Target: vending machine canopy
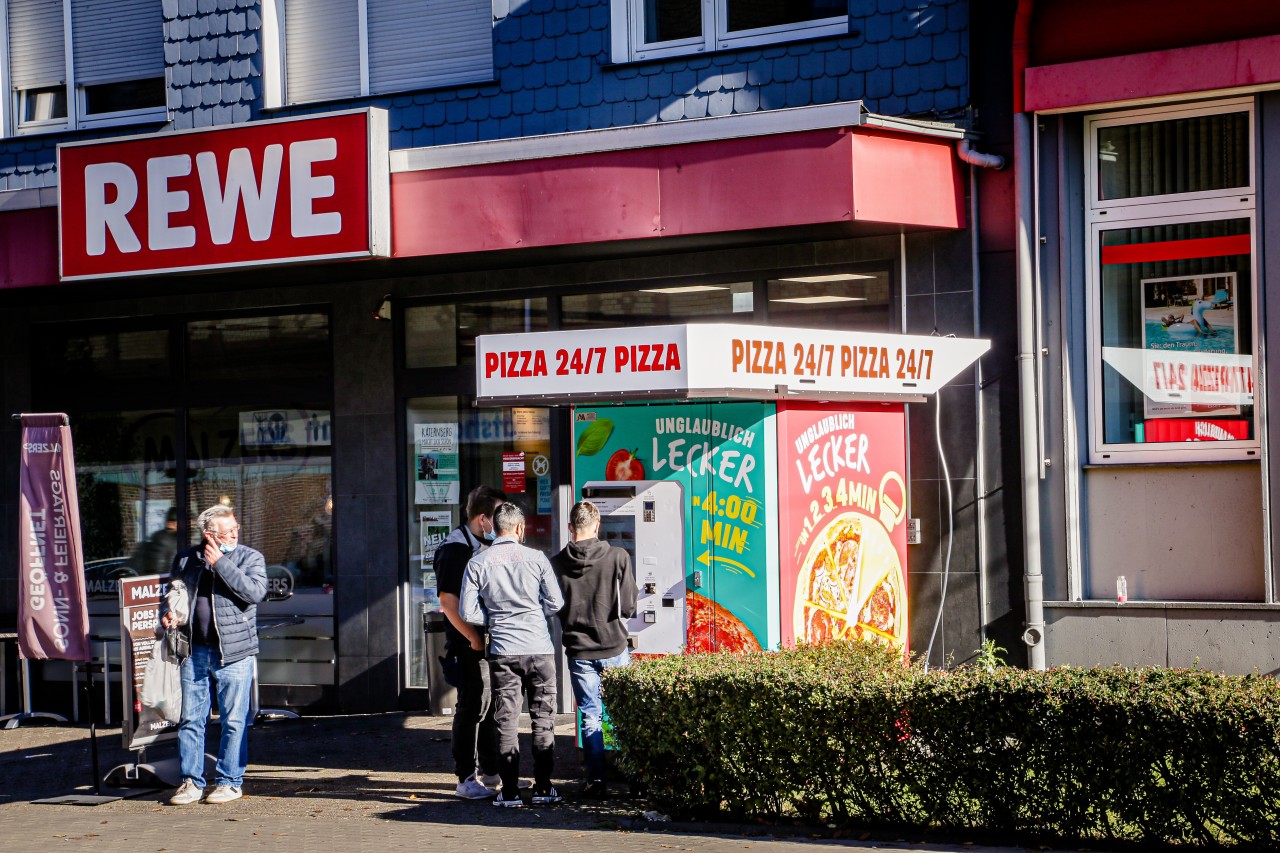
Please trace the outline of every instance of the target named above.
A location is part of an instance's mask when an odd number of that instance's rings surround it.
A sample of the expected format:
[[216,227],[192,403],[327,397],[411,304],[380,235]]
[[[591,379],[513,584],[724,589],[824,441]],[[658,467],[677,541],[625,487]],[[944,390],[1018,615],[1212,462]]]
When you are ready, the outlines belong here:
[[477,337],[477,405],[571,403],[618,400],[743,399],[798,399],[918,402],[937,391],[989,349],[989,340],[731,324],[683,324],[671,325],[491,335]]

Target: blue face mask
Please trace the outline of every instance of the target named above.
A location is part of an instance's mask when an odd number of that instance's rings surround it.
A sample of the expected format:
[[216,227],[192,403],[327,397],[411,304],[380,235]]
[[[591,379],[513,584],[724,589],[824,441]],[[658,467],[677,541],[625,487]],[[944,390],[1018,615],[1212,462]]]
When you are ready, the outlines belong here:
[[220,542],[219,547],[220,551],[225,554],[233,552],[236,549],[237,545],[221,543]]
[[496,538],[496,532],[491,526],[489,529],[483,532],[483,537],[486,541],[493,542]]

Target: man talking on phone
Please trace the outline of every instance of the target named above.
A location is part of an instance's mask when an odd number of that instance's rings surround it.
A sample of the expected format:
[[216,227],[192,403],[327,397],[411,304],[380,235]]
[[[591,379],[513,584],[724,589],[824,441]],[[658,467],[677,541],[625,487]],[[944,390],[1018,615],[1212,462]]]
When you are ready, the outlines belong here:
[[[161,624],[166,630],[176,627],[189,635],[191,654],[181,665],[182,711],[179,726],[179,754],[183,781],[169,801],[173,806],[196,803],[225,804],[241,797],[243,778],[248,762],[247,728],[258,643],[255,606],[266,598],[267,578],[263,554],[239,542],[240,528],[232,508],[218,504],[202,512],[196,521],[201,543],[176,554],[169,581],[182,580],[191,594],[190,615],[186,626],[177,626],[165,598],[161,598]],[[213,791],[205,797],[205,733],[212,693],[216,694],[221,728]]]

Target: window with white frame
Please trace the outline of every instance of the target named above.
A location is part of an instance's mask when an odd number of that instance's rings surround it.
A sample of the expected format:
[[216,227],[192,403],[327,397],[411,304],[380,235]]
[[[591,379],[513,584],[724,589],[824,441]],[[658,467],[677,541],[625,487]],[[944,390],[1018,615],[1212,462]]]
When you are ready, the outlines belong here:
[[620,63],[811,38],[847,34],[849,19],[847,0],[679,0],[612,0],[612,60]]
[[1256,369],[1254,104],[1249,97],[1194,107],[1154,107],[1090,117],[1086,122],[1086,189],[1089,256],[1087,326],[1089,344],[1090,458],[1091,463],[1211,461],[1254,458],[1259,452],[1254,400]]
[[270,0],[264,4],[264,39],[276,48],[276,61],[267,62],[266,99],[271,107],[491,81],[494,77],[492,0]]
[[7,61],[0,68],[4,90],[10,93],[3,108],[5,135],[164,120],[166,95],[162,10],[156,0],[0,0],[0,22]]

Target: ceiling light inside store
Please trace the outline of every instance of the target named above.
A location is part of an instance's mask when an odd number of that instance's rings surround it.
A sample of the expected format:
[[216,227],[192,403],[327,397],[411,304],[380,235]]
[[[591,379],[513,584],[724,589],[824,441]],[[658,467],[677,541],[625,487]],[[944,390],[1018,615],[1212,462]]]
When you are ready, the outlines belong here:
[[810,305],[832,303],[856,301],[867,301],[867,297],[854,297],[831,295],[816,295],[814,296],[807,296],[771,299],[770,302],[781,303],[786,303]]
[[641,292],[661,294],[682,294],[710,292],[728,290],[728,286],[692,285],[687,286],[677,286],[661,288],[645,289],[641,289]]
[[788,283],[828,283],[861,280],[873,280],[877,278],[877,275],[845,273],[847,274],[838,274],[811,276],[802,276],[783,278],[777,280]]

